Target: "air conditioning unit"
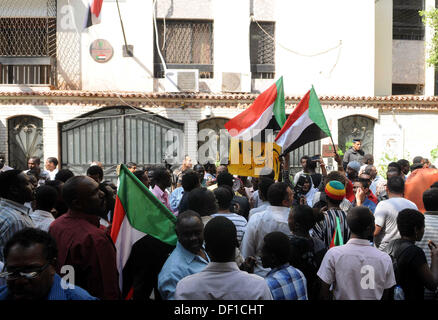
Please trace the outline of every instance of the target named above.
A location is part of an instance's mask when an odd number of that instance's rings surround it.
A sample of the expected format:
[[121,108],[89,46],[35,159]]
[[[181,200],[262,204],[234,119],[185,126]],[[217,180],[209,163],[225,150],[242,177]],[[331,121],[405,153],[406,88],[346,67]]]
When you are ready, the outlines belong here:
[[250,92],[251,90],[251,78],[250,73],[246,74],[246,73],[224,72],[222,72],[222,91],[225,92]]
[[165,92],[199,92],[199,69],[168,69],[165,75]]

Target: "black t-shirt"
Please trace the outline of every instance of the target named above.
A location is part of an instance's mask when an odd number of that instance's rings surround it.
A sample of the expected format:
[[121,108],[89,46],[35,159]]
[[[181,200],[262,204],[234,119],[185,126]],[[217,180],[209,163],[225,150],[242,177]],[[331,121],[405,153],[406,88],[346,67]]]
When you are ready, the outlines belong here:
[[398,249],[403,242],[410,242],[407,240],[399,239],[395,240],[394,247],[395,248],[394,253],[397,258],[398,280],[397,278],[398,285],[400,285],[404,292],[405,300],[424,300],[424,291],[425,287],[420,272],[422,266],[428,262],[422,249],[413,244],[409,246],[400,252]]
[[312,174],[311,176],[313,183],[314,187],[317,188],[318,188],[321,183],[322,179],[322,174],[318,173],[314,173],[316,174]]

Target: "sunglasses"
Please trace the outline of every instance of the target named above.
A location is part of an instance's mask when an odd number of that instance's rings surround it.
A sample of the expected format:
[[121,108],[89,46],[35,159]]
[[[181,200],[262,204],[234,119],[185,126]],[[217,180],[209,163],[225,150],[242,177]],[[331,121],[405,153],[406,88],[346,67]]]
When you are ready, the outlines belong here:
[[24,278],[28,280],[34,279],[40,275],[50,264],[51,263],[48,263],[43,266],[32,271],[28,272],[15,271],[11,272],[6,271],[4,272],[0,272],[0,278],[4,278],[8,281],[12,281],[16,280],[20,278]]

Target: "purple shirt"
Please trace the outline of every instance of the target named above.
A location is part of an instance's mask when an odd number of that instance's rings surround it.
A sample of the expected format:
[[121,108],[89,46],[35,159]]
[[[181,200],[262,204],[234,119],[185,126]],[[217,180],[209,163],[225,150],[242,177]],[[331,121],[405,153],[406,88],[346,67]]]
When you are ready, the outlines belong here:
[[160,187],[158,185],[154,185],[156,186],[152,189],[152,192],[163,205],[165,205],[171,212],[175,214],[173,210],[171,208],[169,200],[169,196],[167,192],[166,191],[162,191]]

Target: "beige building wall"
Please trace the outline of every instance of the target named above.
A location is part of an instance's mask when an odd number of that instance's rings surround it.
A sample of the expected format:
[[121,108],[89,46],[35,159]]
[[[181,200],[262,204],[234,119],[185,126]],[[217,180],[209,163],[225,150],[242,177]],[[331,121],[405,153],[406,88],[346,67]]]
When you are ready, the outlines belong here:
[[392,83],[399,84],[425,84],[425,42],[420,40],[393,40],[393,47],[392,66],[393,70],[392,77]]
[[375,96],[386,96],[391,95],[392,89],[392,22],[393,18],[392,16],[393,8],[392,6],[393,0],[381,0],[375,2],[375,50],[374,93]]

